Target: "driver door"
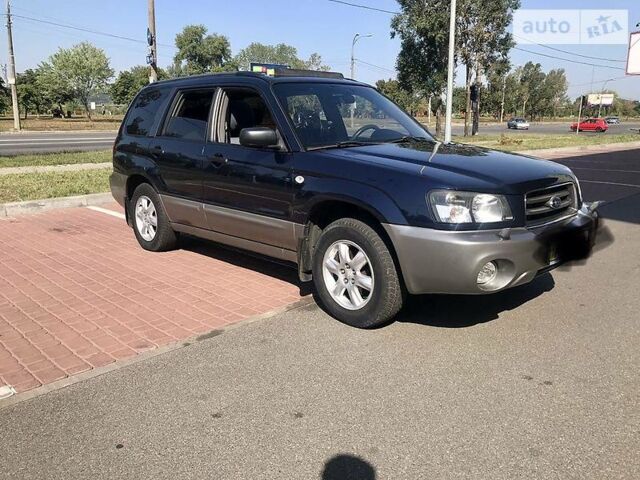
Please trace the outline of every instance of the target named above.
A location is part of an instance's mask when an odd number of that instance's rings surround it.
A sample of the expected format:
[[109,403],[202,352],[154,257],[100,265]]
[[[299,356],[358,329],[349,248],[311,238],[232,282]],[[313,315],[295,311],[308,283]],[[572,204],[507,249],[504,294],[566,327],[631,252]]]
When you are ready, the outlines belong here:
[[278,128],[270,110],[260,93],[249,87],[223,87],[216,101],[216,108],[213,140],[205,146],[203,198],[208,229],[224,234],[294,251],[296,247],[293,225],[291,221],[293,197],[291,155],[282,141],[280,149],[253,148],[240,145],[239,138],[242,129],[256,127]]

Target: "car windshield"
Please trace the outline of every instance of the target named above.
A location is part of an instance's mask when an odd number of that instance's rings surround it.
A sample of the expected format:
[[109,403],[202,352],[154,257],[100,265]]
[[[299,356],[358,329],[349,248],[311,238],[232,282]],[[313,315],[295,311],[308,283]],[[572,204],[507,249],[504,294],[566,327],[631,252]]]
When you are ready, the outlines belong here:
[[333,148],[356,146],[364,144],[393,143],[417,141],[435,141],[426,129],[391,101],[371,87],[333,83],[282,83],[274,85],[274,90],[281,104],[288,114],[296,134],[306,149]]

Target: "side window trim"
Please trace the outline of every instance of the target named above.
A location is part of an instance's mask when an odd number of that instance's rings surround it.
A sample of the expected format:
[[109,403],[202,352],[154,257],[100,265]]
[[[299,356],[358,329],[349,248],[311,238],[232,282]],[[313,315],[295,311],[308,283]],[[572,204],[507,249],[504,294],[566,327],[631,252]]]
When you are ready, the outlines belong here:
[[227,84],[218,86],[218,91],[216,97],[220,97],[215,106],[217,108],[214,112],[214,125],[212,130],[213,134],[208,142],[242,148],[247,148],[240,145],[229,143],[221,139],[221,135],[225,130],[226,119],[229,102],[226,93],[227,90],[245,90],[255,93],[262,101],[265,107],[269,113],[276,127],[276,131],[281,145],[281,152],[289,152],[291,151],[285,139],[280,130],[281,129],[271,106],[267,101],[262,92],[252,86],[241,84]]
[[[199,87],[177,88],[172,93],[171,100],[162,120],[159,125],[155,136],[165,138],[193,143],[195,142],[204,143],[208,141],[209,136],[212,123],[212,114],[214,107],[214,103],[220,89],[215,86],[197,86]],[[165,135],[165,131],[170,121],[174,116],[179,107],[182,103],[184,99],[184,94],[191,91],[210,91],[212,96],[212,101],[209,110],[205,138],[202,140],[198,140],[185,138],[173,137]]]

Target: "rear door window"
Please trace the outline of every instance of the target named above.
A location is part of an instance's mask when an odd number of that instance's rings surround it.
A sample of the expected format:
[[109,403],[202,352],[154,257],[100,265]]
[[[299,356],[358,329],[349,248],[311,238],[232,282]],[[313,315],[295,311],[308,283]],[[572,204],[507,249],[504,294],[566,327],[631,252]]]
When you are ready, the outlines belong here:
[[139,94],[135,99],[126,118],[124,128],[126,134],[137,136],[149,136],[153,135],[153,128],[161,116],[164,102],[167,98],[170,89],[167,87],[148,87]]
[[206,90],[192,90],[179,93],[164,127],[163,136],[196,141],[204,141],[207,135],[211,106],[213,102],[214,90],[208,89]]

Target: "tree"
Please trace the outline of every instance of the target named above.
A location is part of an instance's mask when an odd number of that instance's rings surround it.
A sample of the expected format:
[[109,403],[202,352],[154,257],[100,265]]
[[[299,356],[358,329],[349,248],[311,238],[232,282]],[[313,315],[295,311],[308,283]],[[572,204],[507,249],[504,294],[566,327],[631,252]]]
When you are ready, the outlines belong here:
[[174,57],[174,65],[170,72],[174,76],[199,74],[235,69],[235,65],[228,63],[231,59],[231,48],[229,40],[225,36],[216,34],[207,34],[208,30],[204,25],[186,25],[182,32],[176,35],[175,44],[178,51]]
[[412,115],[416,115],[419,109],[423,106],[423,102],[421,98],[402,88],[399,81],[391,79],[387,80],[380,80],[376,82],[376,86],[379,91],[388,97]]
[[25,120],[29,111],[34,111],[39,115],[50,107],[51,102],[44,91],[39,86],[37,70],[29,69],[24,72],[17,75],[16,83],[17,87],[19,105],[23,110]]
[[316,53],[312,53],[308,60],[299,59],[296,47],[282,43],[275,45],[267,45],[255,42],[238,52],[234,60],[239,69],[244,70],[250,70],[250,63],[268,63],[286,65],[292,68],[299,69],[320,70],[324,71],[329,70],[329,66],[323,65],[321,56]]
[[109,60],[104,51],[85,41],[68,49],[60,49],[50,57],[48,62],[44,62],[41,66],[41,82],[46,83],[51,82],[59,95],[58,99],[63,96],[77,100],[85,109],[87,115],[91,120],[91,114],[89,106],[89,98],[93,95],[104,92],[107,87],[107,83],[114,73],[109,64]]
[[2,77],[0,77],[0,113],[5,113],[9,108],[11,104],[10,94],[9,89],[5,86],[4,81]]
[[[114,102],[118,104],[128,105],[133,99],[137,92],[149,83],[149,66],[133,66],[131,69],[120,72],[114,83],[110,87],[110,94]],[[158,79],[161,80],[168,78],[168,73],[164,70],[158,67]]]
[[[445,88],[447,77],[448,16],[449,0],[431,0],[427,2],[420,0],[398,0],[402,13],[393,17],[391,24],[391,38],[399,37],[401,42],[401,49],[396,62],[400,87],[414,95],[419,95],[425,98],[432,97],[439,99]],[[441,101],[432,101],[432,107],[436,116],[436,134],[440,134]]]
[[[392,37],[398,35],[401,40],[401,49],[397,62],[400,83],[407,86],[411,85],[413,89],[424,89],[428,95],[432,94],[438,96],[443,92],[446,80],[447,66],[450,0],[398,0],[402,12],[393,18],[391,25]],[[513,10],[519,7],[519,0],[459,0],[456,21],[457,40],[456,45],[456,60],[460,60],[466,67],[466,126],[470,109],[470,89],[473,71],[475,72],[477,84],[491,64],[500,58],[505,57],[512,45],[512,38],[507,29],[511,21]]]

